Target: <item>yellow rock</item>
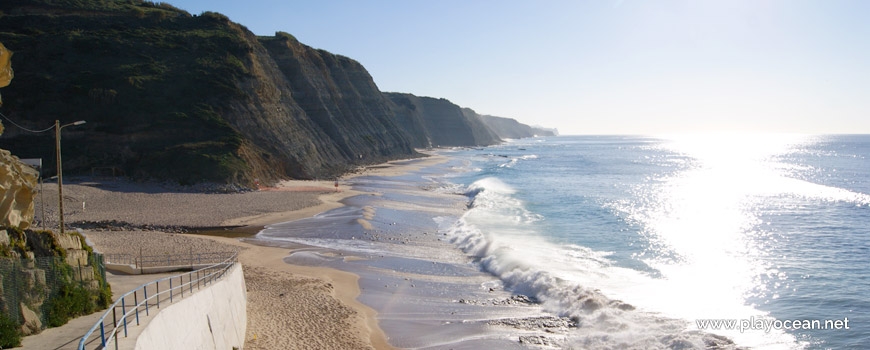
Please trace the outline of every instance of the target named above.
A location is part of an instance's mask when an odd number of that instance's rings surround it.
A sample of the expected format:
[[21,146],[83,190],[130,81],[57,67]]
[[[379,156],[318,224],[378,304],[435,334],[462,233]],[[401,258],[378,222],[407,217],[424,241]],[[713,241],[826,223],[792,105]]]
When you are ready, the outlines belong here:
[[23,229],[29,228],[34,217],[34,205],[33,200],[38,173],[35,169],[21,162],[7,150],[0,149],[0,225],[16,227]]
[[[7,49],[1,42],[0,45],[0,88],[7,86],[10,84],[13,77],[13,71],[11,67],[11,60],[12,52]],[[2,124],[0,124],[0,134],[2,134],[3,130]],[[2,105],[2,97],[0,97],[0,105]]]
[[4,87],[9,85],[14,76],[13,71],[11,67],[11,60],[12,52],[7,49],[1,42],[0,45],[0,87]]

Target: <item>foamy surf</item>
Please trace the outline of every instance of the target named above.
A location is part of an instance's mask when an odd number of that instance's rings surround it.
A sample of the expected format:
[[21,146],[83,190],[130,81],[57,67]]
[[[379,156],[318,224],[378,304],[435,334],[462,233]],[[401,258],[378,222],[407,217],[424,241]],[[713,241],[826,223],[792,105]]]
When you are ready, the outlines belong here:
[[[685,320],[664,318],[643,310],[638,310],[628,303],[610,298],[592,286],[586,286],[559,276],[558,270],[578,272],[578,266],[586,274],[614,273],[600,254],[576,246],[562,247],[548,242],[535,232],[535,222],[542,220],[540,216],[525,209],[523,203],[511,195],[517,191],[496,178],[484,178],[470,185],[466,193],[473,197],[470,209],[446,230],[454,242],[468,254],[476,258],[484,269],[501,279],[508,288],[519,294],[532,296],[541,302],[546,310],[573,319],[578,327],[563,344],[566,348],[577,347],[589,349],[705,349],[712,346],[731,347],[731,341],[726,338],[690,330]],[[554,264],[571,265],[560,269]]]
[[[416,181],[412,175],[393,179],[360,178],[354,187],[383,194],[350,198],[348,206],[377,209],[368,229],[356,221],[367,214],[362,208],[352,213],[335,212],[334,220],[296,223],[298,230],[288,235],[298,242],[358,255],[349,261],[340,254],[298,255],[295,260],[324,262],[359,273],[363,293],[360,300],[378,310],[384,328],[398,347],[425,349],[469,348],[686,349],[711,348],[794,349],[853,348],[870,338],[860,322],[868,309],[866,286],[861,284],[866,258],[867,193],[866,164],[837,154],[866,154],[870,142],[800,146],[809,151],[761,157],[734,157],[728,149],[687,155],[675,151],[660,140],[632,137],[570,137],[527,142],[519,141],[485,149],[457,150],[442,171],[425,170]],[[703,327],[694,321],[706,319],[746,319],[750,317],[782,320],[798,318],[849,318],[854,329],[849,332],[776,330],[743,332]],[[444,199],[446,212],[430,209]],[[425,189],[427,195],[414,194],[410,187]],[[756,148],[739,146],[738,150],[752,151]]]

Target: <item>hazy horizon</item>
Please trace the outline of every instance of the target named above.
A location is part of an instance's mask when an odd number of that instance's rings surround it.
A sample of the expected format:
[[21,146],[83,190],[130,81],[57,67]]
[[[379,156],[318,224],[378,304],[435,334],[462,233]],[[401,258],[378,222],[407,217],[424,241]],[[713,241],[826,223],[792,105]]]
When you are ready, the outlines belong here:
[[819,134],[870,133],[870,68],[870,23],[862,18],[870,9],[870,3],[858,1],[726,1],[708,2],[674,1],[655,2],[621,1],[524,3],[519,1],[489,2],[444,1],[435,3],[386,1],[375,4],[339,1],[294,4],[277,1],[242,3],[231,1],[176,0],[170,3],[197,15],[203,11],[220,12],[259,35],[273,35],[277,31],[289,32],[305,44],[358,60],[368,69],[380,89],[443,98],[481,113],[514,118],[524,123],[558,128],[562,134],[648,134],[726,131]]

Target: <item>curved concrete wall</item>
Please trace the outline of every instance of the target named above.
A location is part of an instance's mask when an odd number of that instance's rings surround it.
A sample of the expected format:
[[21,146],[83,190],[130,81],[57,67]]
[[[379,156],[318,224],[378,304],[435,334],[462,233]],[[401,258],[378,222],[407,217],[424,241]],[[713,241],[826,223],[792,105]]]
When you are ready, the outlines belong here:
[[137,338],[135,350],[167,349],[215,349],[226,350],[243,347],[246,328],[246,289],[241,264],[236,264],[224,279],[192,295],[161,310],[149,323]]

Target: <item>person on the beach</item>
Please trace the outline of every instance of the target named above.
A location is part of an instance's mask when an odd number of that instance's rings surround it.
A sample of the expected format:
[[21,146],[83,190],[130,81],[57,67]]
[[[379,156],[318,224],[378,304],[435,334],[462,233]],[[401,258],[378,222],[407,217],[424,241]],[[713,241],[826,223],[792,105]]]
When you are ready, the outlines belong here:
[[336,179],[334,183],[335,191],[338,192],[339,192],[339,184],[337,180]]

